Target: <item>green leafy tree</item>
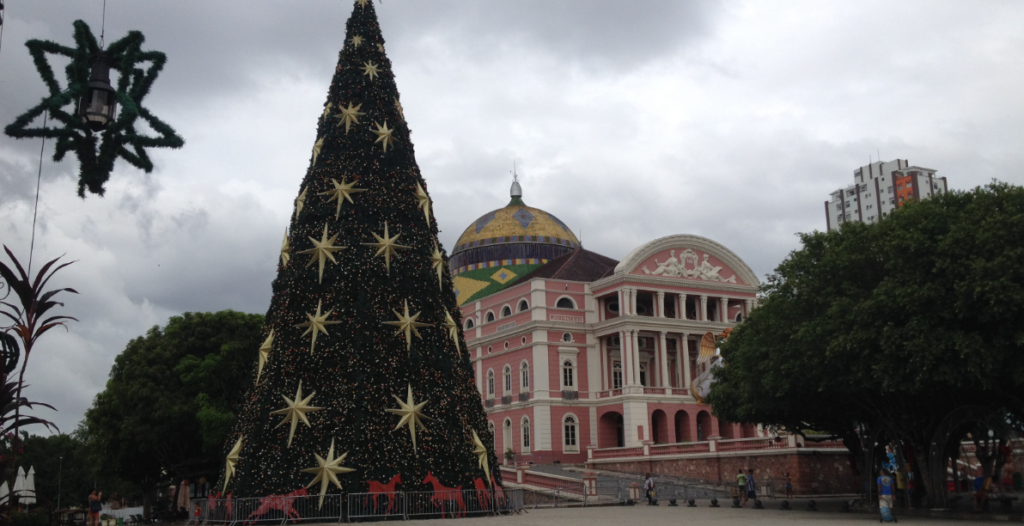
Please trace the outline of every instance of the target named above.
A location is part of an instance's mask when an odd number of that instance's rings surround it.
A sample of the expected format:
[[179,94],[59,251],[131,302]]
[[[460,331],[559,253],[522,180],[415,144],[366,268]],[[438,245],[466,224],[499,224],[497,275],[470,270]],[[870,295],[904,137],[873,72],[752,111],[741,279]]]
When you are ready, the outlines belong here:
[[[1020,360],[1024,334],[1024,250],[1024,189],[996,183],[968,192],[952,192],[908,204],[875,225],[848,223],[839,231],[801,235],[803,247],[787,256],[764,286],[761,304],[721,347],[726,366],[718,371],[709,400],[720,417],[732,421],[765,423],[797,432],[820,429],[842,436],[851,450],[860,451],[860,438],[882,436],[911,443],[923,475],[919,480],[930,489],[940,488],[945,477],[942,459],[932,454],[931,443],[948,444],[959,440],[993,415],[1024,415],[1024,407],[1018,393],[1024,379],[1024,363]],[[931,505],[944,504],[944,491],[930,491]],[[970,417],[947,427],[956,410]]]
[[165,328],[153,327],[145,336],[132,340],[116,359],[105,389],[97,395],[92,407],[86,413],[86,430],[90,443],[94,444],[101,468],[117,473],[138,487],[148,499],[158,484],[216,476],[217,453],[235,419],[234,412],[249,381],[252,350],[258,347],[263,316],[227,310],[215,313],[187,313],[171,318]]
[[95,458],[80,430],[70,434],[57,434],[49,436],[27,436],[24,441],[24,453],[18,461],[26,470],[31,465],[35,470],[35,483],[37,500],[40,505],[55,508],[58,502],[58,487],[60,494],[59,504],[63,508],[74,506],[83,507],[87,505],[87,497],[94,487],[100,489],[106,498],[115,493],[133,501],[142,496],[136,492],[129,483],[117,477],[115,473],[96,469]]
[[[357,0],[347,26],[345,40],[320,119],[310,165],[301,185],[262,334],[265,344],[235,429],[223,447],[225,476],[217,486],[238,497],[259,497],[311,487],[312,494],[366,492],[370,481],[386,482],[400,474],[404,491],[420,490],[430,474],[446,487],[473,488],[475,479],[500,482],[500,475],[484,467],[496,466],[493,444],[461,331],[461,319],[444,253],[440,249],[425,182],[418,170],[410,135],[372,1]],[[326,484],[335,474],[316,469],[325,465],[340,472],[337,483]]]

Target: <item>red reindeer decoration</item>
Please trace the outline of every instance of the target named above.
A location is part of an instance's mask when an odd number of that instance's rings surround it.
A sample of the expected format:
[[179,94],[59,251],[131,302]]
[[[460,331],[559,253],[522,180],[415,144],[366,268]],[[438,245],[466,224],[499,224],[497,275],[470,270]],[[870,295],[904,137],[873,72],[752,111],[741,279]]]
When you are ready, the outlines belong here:
[[294,524],[297,518],[301,518],[300,514],[295,510],[292,504],[295,498],[308,495],[307,488],[301,488],[284,495],[272,495],[261,498],[259,507],[247,519],[247,524],[255,524],[253,518],[262,516],[274,510],[283,512],[286,520],[291,519]]
[[505,506],[505,499],[503,491],[500,485],[497,485],[493,473],[491,476],[491,486],[494,491],[494,498],[496,502],[499,506]]
[[489,489],[488,489],[484,480],[480,478],[475,478],[474,483],[480,508],[489,509],[491,505],[491,498]]
[[448,514],[454,517],[462,517],[465,513],[465,504],[462,497],[461,486],[453,487],[447,487],[441,484],[438,479],[429,472],[427,476],[423,481],[424,484],[431,484],[433,492],[431,499],[433,504],[441,509],[443,519],[445,516],[445,502],[453,502],[453,511]]
[[372,498],[373,502],[374,508],[378,508],[378,499],[382,494],[387,498],[388,504],[385,514],[390,514],[394,508],[397,498],[395,491],[396,484],[401,484],[401,479],[400,474],[397,474],[386,484],[375,481],[370,481],[368,493],[373,495],[367,499]]

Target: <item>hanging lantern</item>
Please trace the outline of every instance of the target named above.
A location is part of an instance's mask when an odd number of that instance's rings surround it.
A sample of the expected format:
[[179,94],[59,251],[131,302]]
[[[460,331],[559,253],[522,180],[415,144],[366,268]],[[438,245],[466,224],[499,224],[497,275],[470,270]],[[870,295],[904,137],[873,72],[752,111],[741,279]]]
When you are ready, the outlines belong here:
[[106,128],[113,119],[116,111],[116,104],[115,91],[109,81],[110,60],[105,53],[101,52],[90,59],[91,71],[89,84],[80,102],[79,109],[79,114],[82,120],[86,124],[94,131],[101,131]]

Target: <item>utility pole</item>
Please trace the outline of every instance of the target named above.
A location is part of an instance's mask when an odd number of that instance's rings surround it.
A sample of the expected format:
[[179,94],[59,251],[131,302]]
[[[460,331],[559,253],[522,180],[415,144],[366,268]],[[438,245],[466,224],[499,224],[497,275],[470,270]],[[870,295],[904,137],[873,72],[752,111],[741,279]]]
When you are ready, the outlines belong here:
[[61,488],[62,474],[62,461],[63,457],[61,455],[59,458],[59,466],[58,487],[57,502],[57,506],[58,514],[61,508],[60,505]]

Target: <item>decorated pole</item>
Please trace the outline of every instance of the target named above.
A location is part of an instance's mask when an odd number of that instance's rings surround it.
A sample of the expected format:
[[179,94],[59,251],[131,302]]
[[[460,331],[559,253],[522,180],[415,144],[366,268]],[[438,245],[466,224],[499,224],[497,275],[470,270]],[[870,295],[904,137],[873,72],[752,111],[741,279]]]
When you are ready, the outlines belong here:
[[319,496],[367,491],[372,485],[400,479],[403,491],[500,485],[500,475],[488,469],[497,461],[461,329],[461,321],[444,252],[440,247],[426,183],[420,174],[395,81],[372,2],[356,0],[314,142],[306,175],[299,188],[289,230],[282,245],[261,347],[253,350],[252,387],[239,414],[238,424],[224,447],[225,470],[217,489],[236,498],[308,493]]

